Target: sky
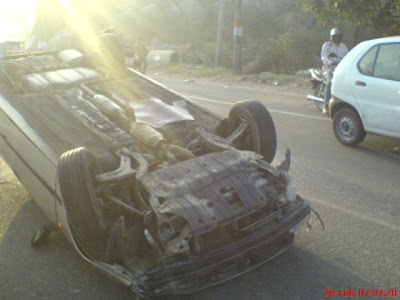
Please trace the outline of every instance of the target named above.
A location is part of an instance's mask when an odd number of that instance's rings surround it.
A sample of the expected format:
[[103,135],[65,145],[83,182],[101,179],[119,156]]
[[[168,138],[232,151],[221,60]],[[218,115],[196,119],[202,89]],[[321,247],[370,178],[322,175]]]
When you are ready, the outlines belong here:
[[25,38],[22,36],[17,36],[18,33],[24,32],[28,32],[28,28],[32,25],[34,13],[34,8],[38,0],[13,0],[5,1],[3,0],[1,4],[0,17],[0,40],[12,38]]

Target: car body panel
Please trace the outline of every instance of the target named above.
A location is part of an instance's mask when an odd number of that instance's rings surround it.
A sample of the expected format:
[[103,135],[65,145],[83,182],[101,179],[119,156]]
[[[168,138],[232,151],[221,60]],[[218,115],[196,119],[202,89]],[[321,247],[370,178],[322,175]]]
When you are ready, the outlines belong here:
[[[50,219],[55,223],[56,220],[54,208],[55,194],[54,190],[55,186],[56,170],[56,166],[57,160],[54,154],[37,133],[28,125],[24,119],[8,102],[5,98],[0,95],[0,133],[0,142],[3,158],[7,161],[15,161],[13,168],[14,171],[30,192],[32,196],[36,199],[38,204]],[[37,172],[40,168],[41,172]]]
[[360,81],[365,82],[366,86],[353,85],[353,91],[357,98],[360,110],[360,114],[362,118],[364,125],[366,131],[375,132],[395,137],[400,137],[400,82],[390,81],[385,79],[375,78],[363,75],[355,71],[352,77],[354,82]]
[[[353,92],[358,101],[365,128],[369,131],[374,132],[378,131],[387,135],[396,136],[400,137],[400,81],[386,79],[365,75],[361,73],[359,68],[353,68],[352,71]],[[381,56],[382,48],[386,46],[398,46],[400,51],[400,43],[380,43],[379,46],[378,56]],[[384,68],[393,69],[393,67],[389,64]]]
[[368,52],[377,45],[392,45],[400,42],[400,37],[389,37],[362,42],[349,52],[336,69],[332,84],[332,94],[334,98],[341,101],[335,101],[330,107],[334,113],[336,105],[345,103],[353,107],[358,113],[366,131],[372,133],[398,138],[400,137],[400,81],[380,78],[370,75],[366,75],[361,72],[358,64]]

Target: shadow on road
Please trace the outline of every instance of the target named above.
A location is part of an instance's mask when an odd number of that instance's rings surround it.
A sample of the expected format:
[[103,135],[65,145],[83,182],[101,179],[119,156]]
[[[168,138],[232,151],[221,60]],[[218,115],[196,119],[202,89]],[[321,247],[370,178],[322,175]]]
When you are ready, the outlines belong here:
[[353,148],[367,154],[372,154],[377,157],[387,160],[394,158],[400,159],[400,139],[386,137],[368,134],[365,139],[360,145]]
[[46,218],[34,201],[29,201],[20,210],[12,222],[0,243],[0,299],[121,299],[132,299],[134,295],[126,288],[108,279],[82,259],[68,242],[61,232],[53,233],[46,244],[37,249],[30,247],[31,236],[46,222]]
[[[61,233],[52,234],[47,244],[38,249],[31,248],[29,242],[35,231],[46,221],[45,217],[33,201],[29,201],[22,208],[13,220],[0,244],[0,299],[60,299],[132,299],[135,295],[124,287],[108,279],[87,263],[76,253]],[[212,287],[194,294],[185,296],[179,299],[323,299],[324,289],[344,289],[350,287],[354,289],[370,287],[371,284],[338,267],[331,264],[308,252],[297,247],[293,247],[285,253],[268,263],[246,274],[220,285]]]
[[343,269],[323,260],[311,253],[296,247],[293,247],[285,253],[255,270],[222,285],[200,292],[191,299],[218,299],[222,298],[231,299],[324,299],[324,289],[334,289],[334,290],[351,288],[354,290],[370,287],[371,283],[351,274]]

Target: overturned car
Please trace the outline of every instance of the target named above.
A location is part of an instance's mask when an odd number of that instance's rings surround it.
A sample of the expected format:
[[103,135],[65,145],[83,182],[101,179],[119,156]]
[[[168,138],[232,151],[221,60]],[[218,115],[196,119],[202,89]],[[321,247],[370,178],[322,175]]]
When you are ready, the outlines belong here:
[[[0,147],[1,155],[54,225],[61,229],[82,257],[99,269],[127,286],[140,296],[147,297],[169,294],[186,294],[226,280],[251,269],[274,257],[290,247],[296,234],[310,212],[310,205],[295,192],[295,181],[288,173],[290,162],[290,152],[278,168],[271,165],[276,149],[276,135],[273,121],[265,106],[255,101],[238,102],[232,108],[226,120],[200,107],[191,101],[133,70],[101,64],[100,60],[74,50],[65,50],[60,52],[27,53],[5,58],[1,61],[0,106]],[[34,237],[33,243],[40,241],[49,228]]]

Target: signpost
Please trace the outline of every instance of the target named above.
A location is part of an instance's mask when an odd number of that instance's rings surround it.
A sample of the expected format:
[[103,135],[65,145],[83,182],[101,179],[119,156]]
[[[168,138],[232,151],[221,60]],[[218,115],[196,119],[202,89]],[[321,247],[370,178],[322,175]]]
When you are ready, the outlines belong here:
[[218,20],[217,39],[216,51],[215,62],[215,66],[219,66],[219,65],[221,61],[221,47],[222,35],[224,19],[225,4],[225,0],[219,0],[219,15]]
[[242,70],[241,59],[241,50],[243,35],[242,13],[242,0],[235,0],[235,20],[233,33],[234,39],[233,60],[234,73],[237,74],[241,74]]

